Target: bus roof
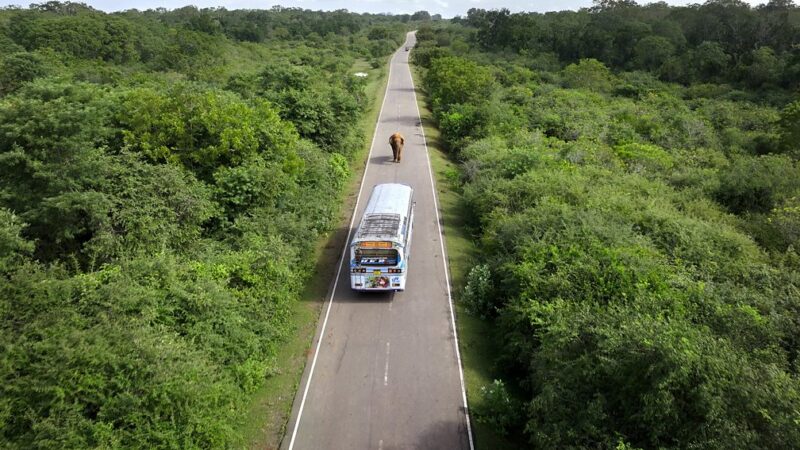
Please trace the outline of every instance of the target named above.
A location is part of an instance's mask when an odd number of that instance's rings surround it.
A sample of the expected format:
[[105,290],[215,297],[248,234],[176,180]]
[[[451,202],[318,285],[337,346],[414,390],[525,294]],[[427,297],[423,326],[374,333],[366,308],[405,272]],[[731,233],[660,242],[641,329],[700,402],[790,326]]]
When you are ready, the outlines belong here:
[[405,223],[411,203],[413,189],[409,186],[396,183],[377,184],[373,189],[361,222],[353,241],[374,240],[386,240],[401,241]]
[[387,183],[374,186],[364,214],[399,214],[404,217],[408,212],[412,195],[412,187],[403,184],[393,183]]

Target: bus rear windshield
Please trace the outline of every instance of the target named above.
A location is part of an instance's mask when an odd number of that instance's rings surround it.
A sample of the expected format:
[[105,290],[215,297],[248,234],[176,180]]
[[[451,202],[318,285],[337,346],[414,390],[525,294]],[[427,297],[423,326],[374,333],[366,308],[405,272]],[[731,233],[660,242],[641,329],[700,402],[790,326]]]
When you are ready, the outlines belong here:
[[356,264],[361,265],[397,265],[398,261],[398,252],[394,249],[357,249],[355,253]]

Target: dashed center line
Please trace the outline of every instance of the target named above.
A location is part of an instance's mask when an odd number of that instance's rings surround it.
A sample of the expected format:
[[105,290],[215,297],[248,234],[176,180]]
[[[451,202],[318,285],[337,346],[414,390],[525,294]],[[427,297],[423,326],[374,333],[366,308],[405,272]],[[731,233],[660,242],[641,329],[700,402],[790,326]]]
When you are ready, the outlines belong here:
[[379,443],[379,450],[382,450],[383,448],[383,440],[380,440]]
[[384,386],[388,386],[388,380],[389,360],[390,348],[390,344],[388,341],[386,344],[386,359],[385,363],[384,382]]

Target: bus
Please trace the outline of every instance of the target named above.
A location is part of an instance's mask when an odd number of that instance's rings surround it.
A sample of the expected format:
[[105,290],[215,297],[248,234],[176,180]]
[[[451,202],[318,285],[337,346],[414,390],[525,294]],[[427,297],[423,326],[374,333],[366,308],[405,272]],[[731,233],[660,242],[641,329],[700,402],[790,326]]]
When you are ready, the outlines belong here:
[[405,289],[415,204],[413,200],[413,190],[410,186],[394,183],[387,183],[374,186],[361,221],[355,233],[350,248],[351,288],[358,291],[401,291]]

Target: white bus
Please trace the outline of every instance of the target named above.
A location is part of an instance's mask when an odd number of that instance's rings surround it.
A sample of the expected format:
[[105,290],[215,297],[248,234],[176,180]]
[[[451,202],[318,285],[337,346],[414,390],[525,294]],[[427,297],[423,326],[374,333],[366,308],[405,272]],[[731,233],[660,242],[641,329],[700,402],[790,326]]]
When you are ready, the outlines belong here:
[[373,189],[363,216],[352,240],[350,248],[351,288],[360,291],[401,291],[405,288],[414,212],[413,189],[407,185],[392,183],[376,185]]

